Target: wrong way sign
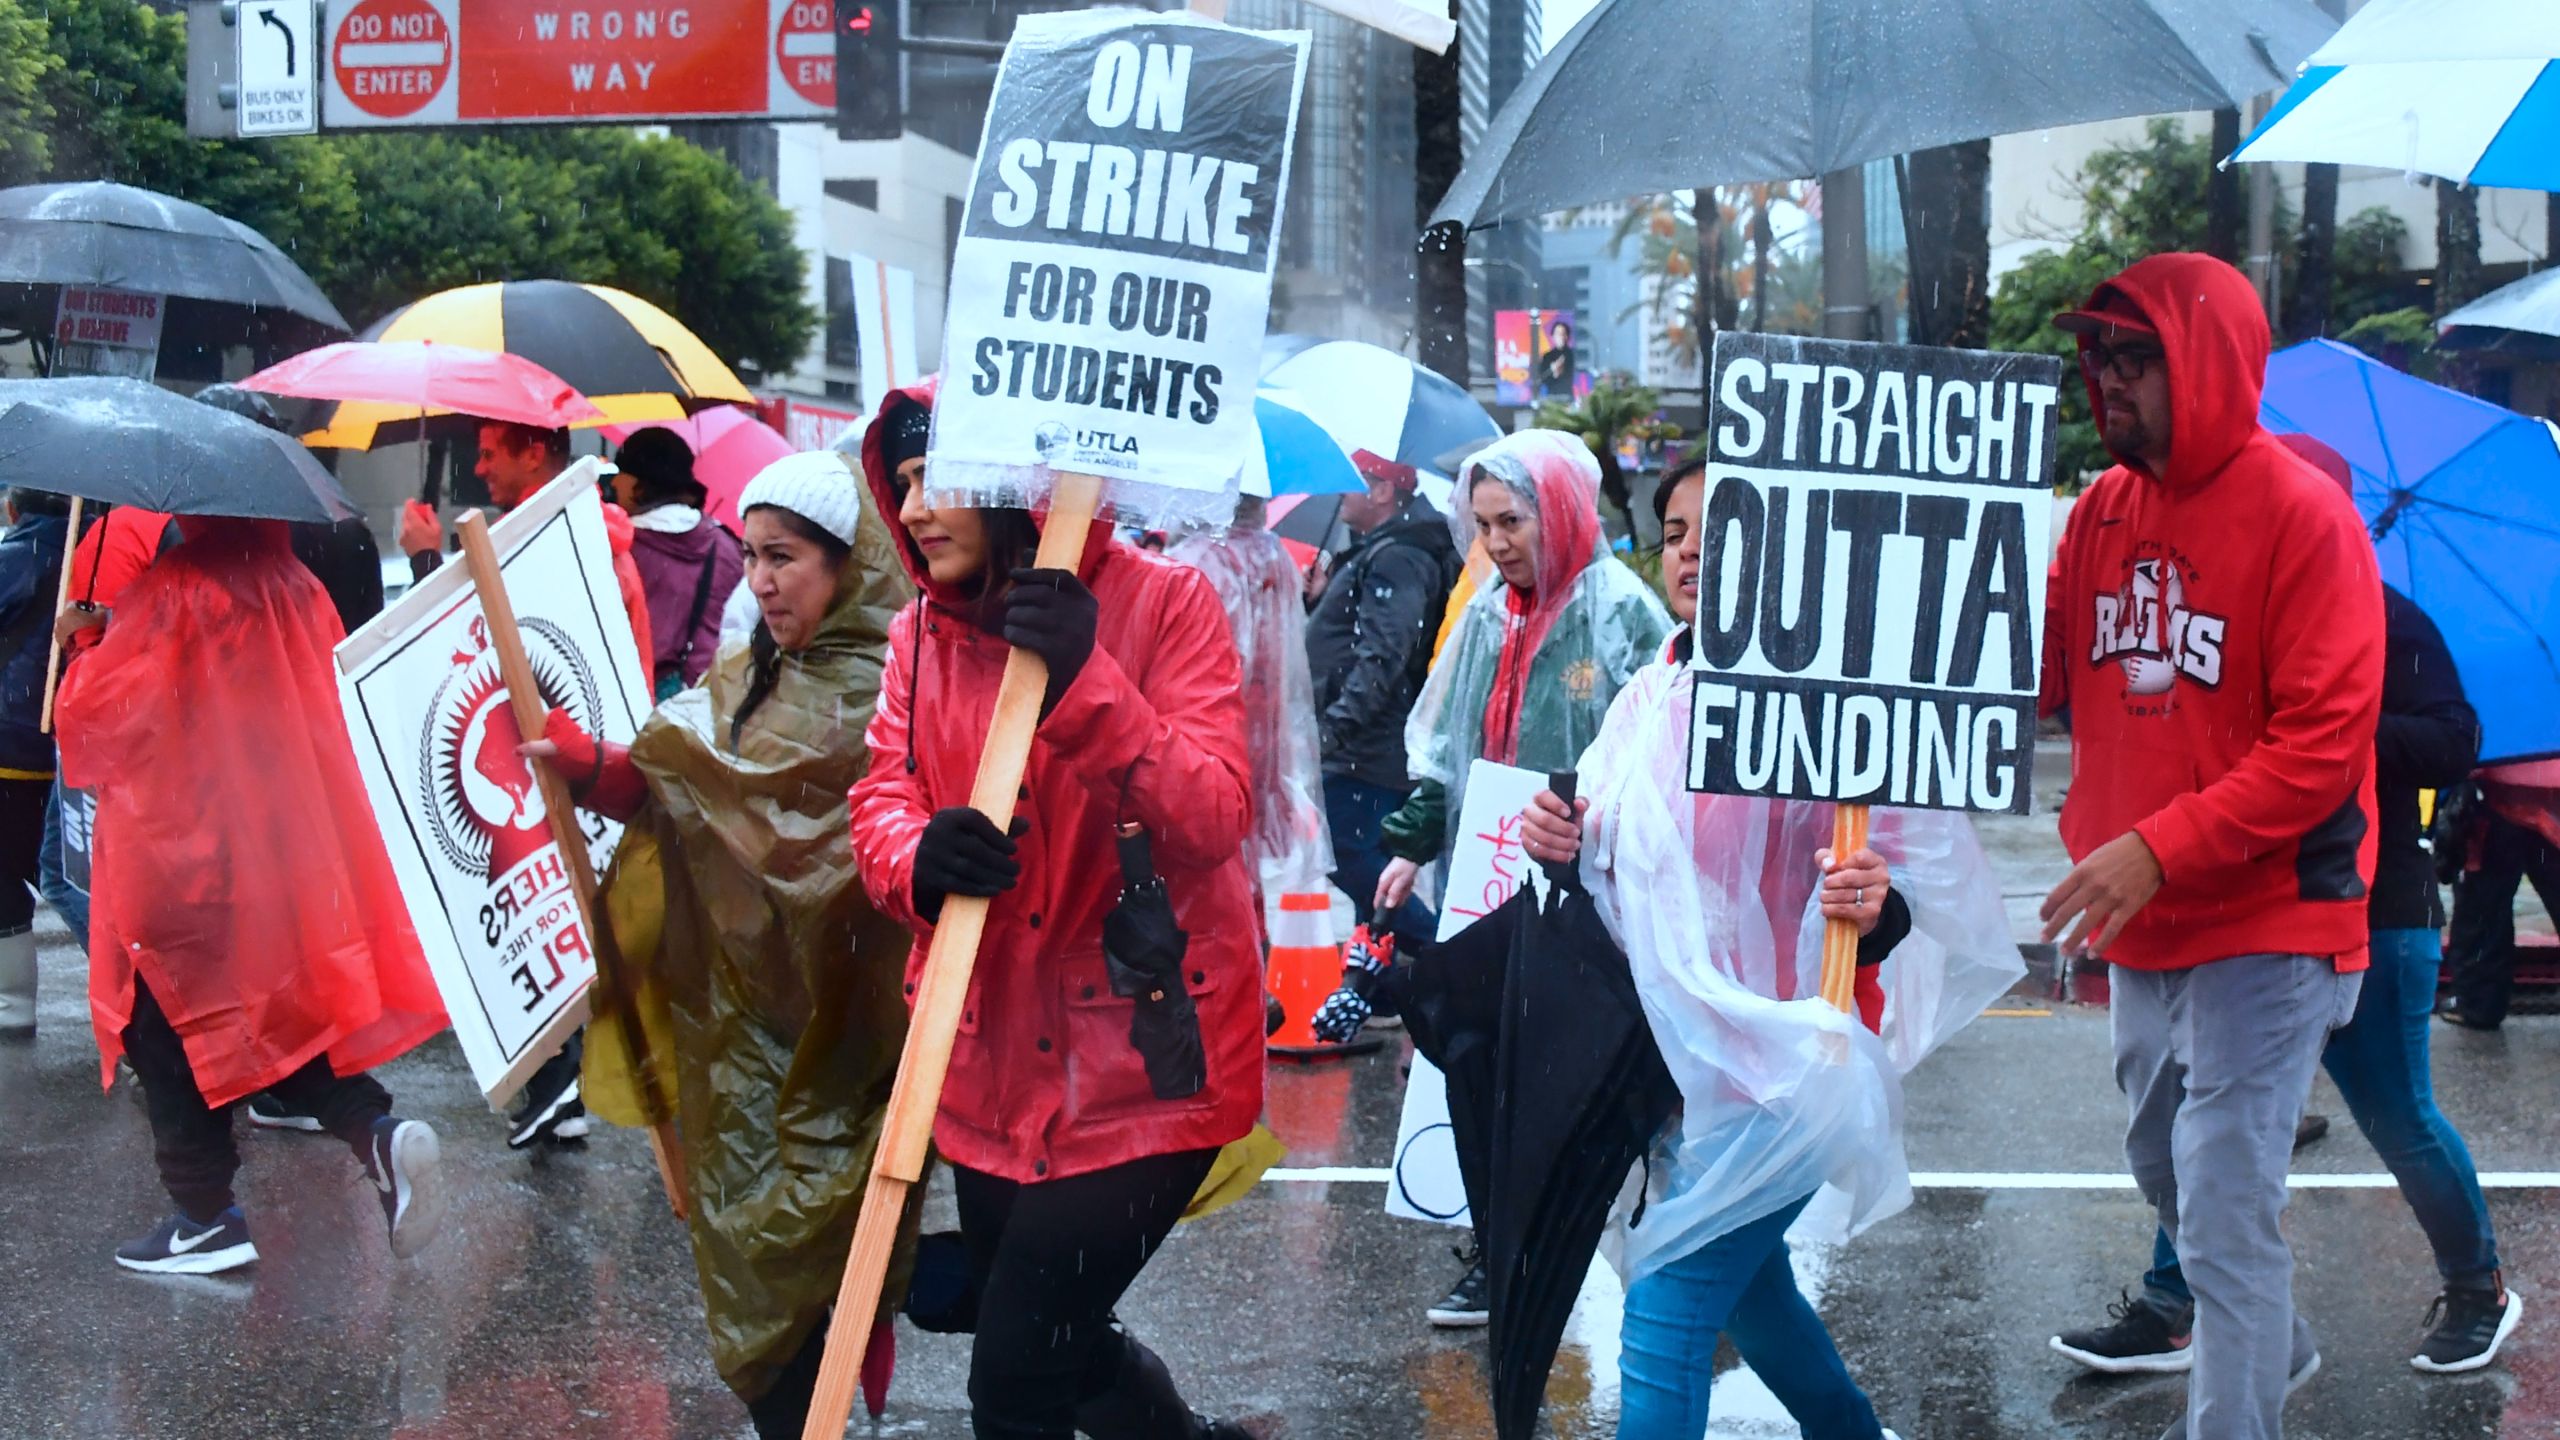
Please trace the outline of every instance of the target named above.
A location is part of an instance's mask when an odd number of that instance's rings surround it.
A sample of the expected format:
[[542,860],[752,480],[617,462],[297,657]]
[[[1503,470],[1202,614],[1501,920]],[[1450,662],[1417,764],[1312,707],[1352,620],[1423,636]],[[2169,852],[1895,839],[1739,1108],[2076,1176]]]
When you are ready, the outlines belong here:
[[729,118],[816,119],[834,112],[831,0],[621,0],[329,0],[323,47],[329,58],[321,119],[329,129],[464,124],[619,122]]
[[312,0],[245,0],[236,11],[238,81],[237,102],[238,133],[243,136],[312,133],[319,125],[315,8]]

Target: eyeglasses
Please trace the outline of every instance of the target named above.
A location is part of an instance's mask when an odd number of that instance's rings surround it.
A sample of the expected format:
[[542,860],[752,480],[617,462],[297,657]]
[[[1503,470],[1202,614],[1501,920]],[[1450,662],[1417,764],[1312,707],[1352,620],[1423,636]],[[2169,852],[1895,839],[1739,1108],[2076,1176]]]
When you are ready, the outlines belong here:
[[2112,347],[2097,341],[2087,341],[2080,348],[2079,359],[2084,374],[2094,383],[2110,370],[2120,380],[2130,383],[2141,380],[2151,367],[2165,359],[2164,352],[2156,346]]

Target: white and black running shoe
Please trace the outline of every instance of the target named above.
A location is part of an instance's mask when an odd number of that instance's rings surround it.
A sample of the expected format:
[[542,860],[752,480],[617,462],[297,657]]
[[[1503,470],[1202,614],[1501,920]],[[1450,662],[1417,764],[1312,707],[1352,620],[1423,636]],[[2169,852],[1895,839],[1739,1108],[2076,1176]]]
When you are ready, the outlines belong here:
[[118,1266],[144,1273],[190,1275],[216,1274],[252,1264],[259,1258],[241,1211],[236,1206],[222,1212],[209,1223],[199,1224],[175,1212],[147,1235],[120,1246],[114,1254]]
[[508,1146],[521,1151],[543,1141],[563,1142],[583,1139],[588,1133],[588,1123],[580,1092],[582,1044],[574,1038],[568,1047],[538,1068],[527,1082],[522,1101],[511,1119]]
[[245,1108],[251,1124],[260,1128],[287,1130],[316,1134],[322,1133],[324,1127],[316,1116],[292,1111],[270,1094],[262,1092],[252,1097]]
[[2173,1314],[2147,1298],[2137,1298],[2124,1291],[2119,1301],[2108,1303],[2109,1322],[2105,1325],[2060,1333],[2050,1338],[2050,1348],[2093,1370],[2111,1374],[2168,1373],[2188,1371],[2193,1362],[2191,1343],[2192,1309]]
[[2492,1288],[2447,1288],[2430,1309],[2427,1320],[2428,1332],[2411,1365],[2422,1372],[2444,1374],[2469,1372],[2490,1365],[2521,1319],[2521,1297],[2504,1285],[2502,1273],[2494,1276]]
[[375,1121],[364,1167],[382,1205],[393,1255],[401,1259],[412,1258],[425,1248],[440,1226],[447,1196],[440,1172],[440,1145],[434,1130],[424,1123],[388,1116]]
[[1427,1316],[1431,1324],[1440,1328],[1476,1328],[1489,1324],[1489,1278],[1483,1264],[1480,1250],[1471,1247],[1457,1253],[1468,1265],[1468,1269],[1445,1298],[1428,1309]]

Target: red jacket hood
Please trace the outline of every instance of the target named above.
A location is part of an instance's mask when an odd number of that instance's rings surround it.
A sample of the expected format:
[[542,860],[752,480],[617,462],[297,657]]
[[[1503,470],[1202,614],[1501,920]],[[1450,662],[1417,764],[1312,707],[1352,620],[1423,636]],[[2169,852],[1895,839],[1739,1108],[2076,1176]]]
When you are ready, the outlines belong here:
[[[2141,260],[2095,289],[2087,308],[2099,308],[2112,293],[2133,305],[2155,329],[2166,356],[2173,434],[2167,474],[2151,477],[2176,489],[2200,484],[2215,477],[2259,430],[2259,405],[2272,339],[2257,292],[2240,272],[2221,260],[2195,253],[2167,253]],[[2104,435],[2104,403],[2097,383],[2088,381],[2091,411]],[[2114,458],[2139,474],[2149,474],[2128,456]]]
[[[882,445],[886,430],[880,422],[902,399],[933,407],[940,383],[938,374],[888,392],[861,440],[860,459],[867,488],[880,514],[888,520],[901,564],[918,590],[944,609],[965,612],[972,598],[952,586],[933,580],[919,551],[898,518],[902,503]],[[1112,542],[1112,527],[1098,520],[1093,523],[1077,567],[1078,575],[1090,585],[1095,567]],[[1036,517],[1045,529],[1045,513]]]

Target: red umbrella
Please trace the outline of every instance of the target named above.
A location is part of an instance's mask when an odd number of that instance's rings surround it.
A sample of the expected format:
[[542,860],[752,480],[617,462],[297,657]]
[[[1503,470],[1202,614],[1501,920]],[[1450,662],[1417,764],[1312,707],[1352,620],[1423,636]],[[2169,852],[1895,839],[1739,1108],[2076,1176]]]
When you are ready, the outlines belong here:
[[377,402],[415,410],[421,418],[448,413],[554,429],[598,421],[603,413],[550,370],[516,355],[427,341],[333,343],[289,358],[238,382],[243,389],[306,399]]
[[666,428],[681,438],[694,454],[693,476],[708,492],[707,514],[734,534],[743,533],[735,502],[748,482],[772,462],[798,452],[788,440],[744,408],[721,405],[682,420],[603,426],[603,434],[618,446],[643,428]]

